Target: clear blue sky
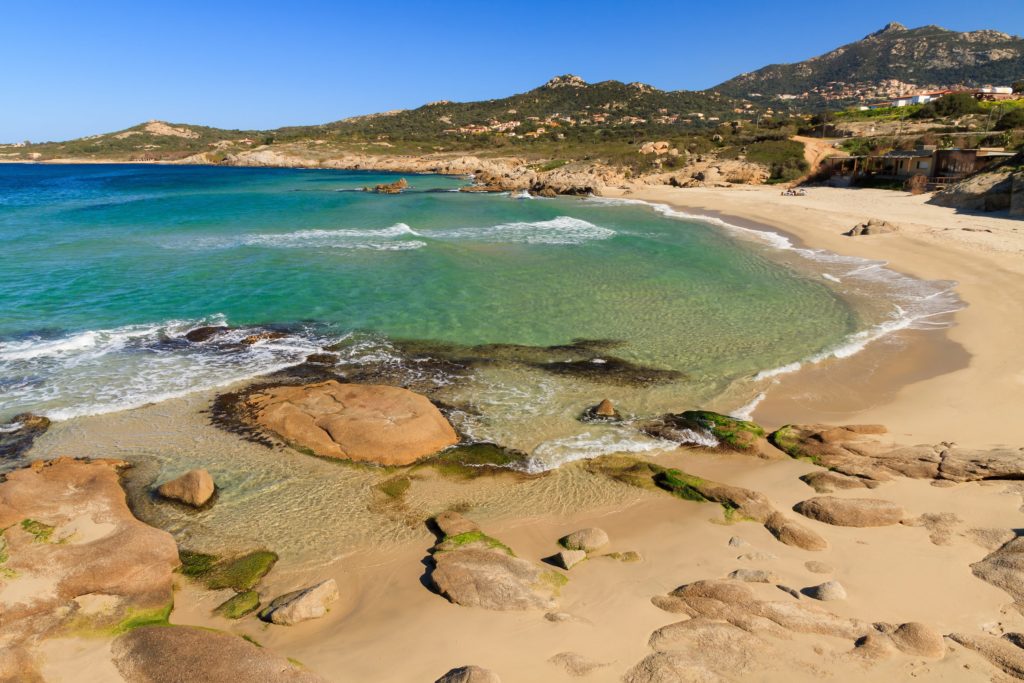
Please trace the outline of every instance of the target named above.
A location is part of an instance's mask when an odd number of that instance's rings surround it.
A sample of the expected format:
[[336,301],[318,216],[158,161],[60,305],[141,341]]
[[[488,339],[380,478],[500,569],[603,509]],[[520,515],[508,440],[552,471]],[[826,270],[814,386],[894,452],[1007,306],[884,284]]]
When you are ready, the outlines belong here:
[[958,30],[992,28],[1015,34],[1024,33],[1024,4],[1018,0],[964,0],[830,2],[724,0],[701,2],[655,0],[523,3],[422,1],[333,2],[314,0],[185,1],[164,3],[81,0],[0,0],[0,141],[56,140],[121,129],[151,118],[231,128],[263,128],[325,122],[357,114],[411,107],[437,99],[466,100],[493,98],[531,89],[557,74],[575,73],[589,80],[645,81],[663,89],[701,89],[769,63],[798,61],[862,37],[894,20],[912,27],[931,23]]

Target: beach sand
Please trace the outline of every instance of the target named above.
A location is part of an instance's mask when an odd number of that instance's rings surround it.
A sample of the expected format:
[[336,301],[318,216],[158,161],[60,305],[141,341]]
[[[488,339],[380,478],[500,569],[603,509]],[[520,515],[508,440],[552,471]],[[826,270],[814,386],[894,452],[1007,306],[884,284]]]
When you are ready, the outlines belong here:
[[[836,359],[779,379],[752,416],[770,426],[788,422],[885,423],[907,443],[951,441],[970,446],[1017,445],[1024,439],[1024,428],[1019,417],[1024,400],[1024,357],[1020,352],[1024,329],[1024,221],[989,215],[966,214],[925,203],[929,196],[870,189],[811,188],[805,197],[783,197],[777,187],[754,186],[700,189],[637,185],[625,197],[667,204],[690,213],[745,219],[790,235],[807,247],[887,262],[889,268],[919,279],[957,281],[956,291],[967,306],[953,315],[955,326],[937,333],[896,333],[897,346],[880,342],[851,359]],[[848,238],[841,233],[872,217],[898,224],[898,233]]]
[[[453,667],[474,664],[493,669],[505,683],[544,681],[615,681],[652,651],[647,642],[654,630],[686,618],[657,608],[650,600],[693,580],[721,578],[742,567],[772,570],[781,584],[799,589],[835,578],[850,594],[846,600],[824,603],[789,595],[772,584],[750,584],[758,599],[817,604],[838,615],[871,622],[923,622],[943,633],[999,634],[1024,630],[1024,619],[1005,592],[973,576],[970,565],[991,552],[971,537],[972,528],[1024,528],[1020,490],[1013,482],[967,483],[938,488],[927,480],[895,479],[874,490],[841,490],[836,497],[871,497],[899,502],[911,518],[928,512],[953,514],[948,543],[936,544],[925,526],[839,527],[800,518],[790,507],[817,494],[797,477],[818,469],[810,464],[683,448],[640,456],[697,476],[759,491],[778,509],[826,538],[830,548],[817,553],[781,544],[757,522],[726,523],[720,508],[614,482],[576,462],[542,476],[450,480],[426,475],[413,481],[405,508],[381,506],[372,486],[390,474],[354,469],[288,451],[269,450],[220,431],[199,414],[210,397],[194,396],[115,415],[73,420],[40,437],[30,456],[116,456],[142,463],[126,483],[135,513],[193,544],[241,535],[251,544],[276,544],[282,559],[259,588],[263,599],[335,577],[342,593],[326,617],[289,627],[270,626],[251,617],[233,622],[210,614],[228,594],[206,591],[180,577],[171,623],[206,626],[249,637],[331,681],[432,682]],[[918,278],[955,280],[967,307],[955,314],[956,326],[940,331],[906,330],[850,358],[830,360],[779,378],[753,416],[768,427],[790,422],[883,423],[894,443],[957,441],[976,448],[1001,443],[1024,446],[1019,410],[1024,403],[1024,364],[1018,356],[1024,323],[1024,224],[1006,219],[970,216],[924,204],[924,198],[884,191],[812,189],[807,197],[781,197],[776,188],[681,189],[636,186],[627,197],[665,203],[691,212],[734,217],[779,229],[810,247],[887,261],[891,268]],[[595,556],[571,570],[558,609],[572,617],[559,623],[546,620],[542,611],[497,612],[454,605],[427,588],[428,551],[435,542],[423,519],[454,504],[524,559],[538,562],[557,551],[556,539],[580,527],[598,526],[610,534],[609,551],[638,551],[644,560],[632,564]],[[770,649],[736,680],[767,681],[990,681],[1004,675],[974,652],[953,643],[942,660],[896,653],[873,662],[855,653],[851,639],[794,633],[786,640],[765,639]],[[218,480],[239,487],[201,513],[161,512],[146,493],[152,485],[187,466],[208,466]],[[107,680],[114,670],[105,666],[107,642],[66,639],[47,643],[39,652],[46,681]],[[847,239],[840,232],[873,216],[900,224],[896,234]],[[603,665],[579,679],[547,660],[565,651]],[[833,566],[825,575],[807,570],[810,559]],[[734,535],[750,545],[732,547]],[[81,678],[84,665],[97,676]],[[739,559],[759,551],[762,559]]]

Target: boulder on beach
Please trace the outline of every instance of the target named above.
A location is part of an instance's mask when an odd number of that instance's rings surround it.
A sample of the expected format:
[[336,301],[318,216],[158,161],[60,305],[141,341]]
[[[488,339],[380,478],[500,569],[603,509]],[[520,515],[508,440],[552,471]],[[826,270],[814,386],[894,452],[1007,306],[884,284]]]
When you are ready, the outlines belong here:
[[500,677],[492,671],[475,665],[468,665],[452,669],[435,681],[435,683],[501,683]]
[[433,518],[433,522],[443,537],[459,535],[480,530],[478,525],[457,512],[451,511],[446,511],[437,515]]
[[603,530],[599,528],[584,528],[571,533],[559,539],[559,545],[568,550],[579,550],[589,554],[609,544],[609,540],[608,534]]
[[204,506],[212,497],[215,491],[214,481],[208,471],[204,469],[194,469],[177,478],[160,485],[157,490],[160,496],[198,508]]
[[917,622],[908,622],[891,629],[885,629],[892,641],[900,651],[911,655],[939,659],[947,653],[943,635],[933,627]]
[[582,550],[562,550],[554,556],[553,560],[556,565],[566,570],[570,569],[581,562],[587,559],[587,553]]
[[208,629],[190,626],[148,627],[134,629],[118,637],[112,644],[113,662],[126,683],[237,683],[248,681],[267,683],[324,683],[324,679],[293,664],[285,658],[236,636]]
[[829,493],[839,490],[862,488],[873,489],[879,487],[879,482],[869,479],[851,476],[831,471],[816,471],[799,477],[799,479],[819,493]]
[[568,675],[574,677],[581,677],[586,676],[597,669],[609,666],[609,664],[596,661],[575,652],[560,652],[548,659],[548,662],[562,669]]
[[835,580],[833,580],[817,585],[805,588],[802,592],[809,597],[822,601],[845,600],[847,597],[847,593],[841,583]]
[[897,504],[890,501],[871,498],[840,498],[828,496],[821,496],[796,503],[793,510],[811,519],[838,526],[857,527],[876,527],[897,524],[906,516],[905,510]]
[[379,385],[345,384],[332,380],[308,385],[271,387],[250,395],[247,400],[257,424],[277,434],[287,442],[309,450],[317,455],[392,466],[407,465],[458,443],[458,435],[442,414],[426,397],[402,388]]
[[[550,610],[557,607],[557,597],[567,578],[558,572],[517,557],[507,545],[477,529],[444,536],[434,546],[429,562],[432,566],[426,578],[437,593],[458,605],[501,611],[541,609]],[[458,530],[468,525],[460,522],[453,530]],[[435,518],[435,525],[442,528]]]
[[759,569],[751,569],[741,568],[730,573],[727,578],[734,580],[751,583],[777,583],[779,579],[775,573],[769,570]]
[[972,573],[979,578],[1003,590],[1013,598],[1018,611],[1024,613],[1024,536],[1016,536],[990,553],[981,560],[971,565]]
[[282,595],[275,599],[263,610],[259,614],[260,620],[280,625],[291,625],[304,621],[322,617],[327,613],[328,605],[338,600],[340,596],[337,584],[333,578],[317,584]]
[[898,226],[885,220],[872,218],[865,222],[859,223],[843,234],[847,236],[875,235],[896,232],[900,229]]
[[184,336],[187,341],[194,343],[200,343],[205,342],[230,330],[227,326],[203,326],[188,331]]

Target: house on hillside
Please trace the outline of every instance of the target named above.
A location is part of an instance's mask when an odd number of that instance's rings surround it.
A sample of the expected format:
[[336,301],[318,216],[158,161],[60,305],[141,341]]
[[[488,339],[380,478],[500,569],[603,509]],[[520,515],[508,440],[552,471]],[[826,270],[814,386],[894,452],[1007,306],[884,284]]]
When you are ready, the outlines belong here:
[[937,149],[934,145],[912,150],[895,150],[882,155],[873,155],[827,158],[821,163],[825,174],[833,178],[842,178],[853,184],[864,178],[892,181],[906,181],[917,175],[924,175],[932,185],[943,185],[980,171],[1014,154],[1001,148],[955,149]]

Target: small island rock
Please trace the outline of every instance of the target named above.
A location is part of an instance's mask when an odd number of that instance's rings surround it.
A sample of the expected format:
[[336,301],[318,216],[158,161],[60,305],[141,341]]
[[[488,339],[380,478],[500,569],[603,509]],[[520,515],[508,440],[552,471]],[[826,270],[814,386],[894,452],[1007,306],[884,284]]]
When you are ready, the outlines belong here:
[[198,508],[206,504],[212,497],[215,491],[214,481],[206,469],[196,469],[188,472],[182,476],[162,484],[157,490],[160,496]]

